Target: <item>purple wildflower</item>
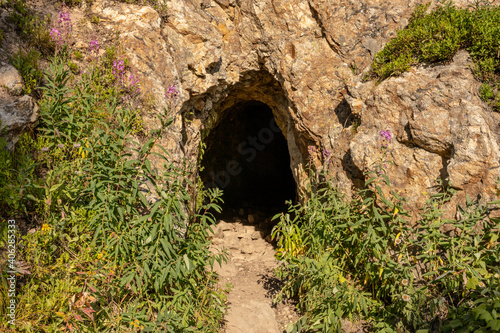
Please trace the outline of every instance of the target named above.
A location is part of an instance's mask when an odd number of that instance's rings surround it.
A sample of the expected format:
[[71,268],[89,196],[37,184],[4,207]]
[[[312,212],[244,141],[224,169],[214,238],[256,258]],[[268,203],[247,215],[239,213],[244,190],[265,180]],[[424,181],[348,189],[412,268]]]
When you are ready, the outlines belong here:
[[57,147],[60,148],[64,148],[64,144],[58,144]]
[[61,6],[59,13],[59,19],[58,23],[60,27],[64,27],[65,33],[66,33],[66,37],[68,37],[72,30],[72,24],[69,12],[67,10],[69,9],[65,6]]
[[93,52],[95,55],[98,55],[99,51],[99,42],[96,38],[92,38],[89,44],[89,51],[92,55]]
[[171,86],[170,86],[167,92],[167,94],[177,94],[177,90],[175,86],[173,85]]
[[82,146],[80,145],[82,144],[76,143],[72,146],[75,148],[78,148]]
[[114,60],[113,62],[112,73],[115,77],[115,79],[120,81],[121,82],[123,78],[125,68],[124,65],[124,61],[122,60]]
[[72,24],[71,20],[70,15],[66,6],[61,6],[59,13],[59,19],[56,24],[55,23],[50,32],[51,39],[55,42],[57,46],[61,46],[68,43],[70,35],[72,31]]
[[59,45],[62,45],[63,43],[61,36],[61,31],[53,27],[49,33],[52,40],[53,41]]
[[309,146],[308,149],[309,155],[310,155],[312,156],[315,152],[316,154],[317,149],[316,151],[316,147],[312,146]]
[[381,148],[387,148],[389,143],[391,142],[392,138],[392,134],[390,130],[385,130],[387,131],[382,130],[380,133],[380,138],[382,139]]
[[132,73],[129,77],[129,90],[133,91],[135,87],[135,93],[139,93],[140,92],[139,83],[139,79],[134,77],[134,76]]
[[390,143],[392,138],[392,134],[391,134],[390,130],[385,130],[387,131],[382,130],[380,136],[381,139]]
[[40,149],[45,152],[49,150],[49,148],[48,147],[44,147]]
[[114,60],[113,65],[113,72],[114,74],[118,73],[122,73],[124,70],[124,61],[122,60],[117,60],[119,61]]
[[323,149],[323,157],[325,161],[330,159],[331,155],[331,152],[328,150],[327,149]]
[[166,97],[169,98],[176,99],[179,93],[177,89],[174,85],[173,85],[169,87],[166,93]]

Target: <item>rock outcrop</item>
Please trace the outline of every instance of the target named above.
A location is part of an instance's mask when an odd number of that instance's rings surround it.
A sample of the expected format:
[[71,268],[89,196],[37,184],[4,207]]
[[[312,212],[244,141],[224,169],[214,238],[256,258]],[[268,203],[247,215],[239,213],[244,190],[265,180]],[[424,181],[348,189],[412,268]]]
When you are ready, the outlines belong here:
[[[179,95],[171,110],[174,120],[162,145],[170,151],[173,159],[196,161],[200,142],[224,117],[231,107],[243,101],[255,100],[265,103],[272,109],[278,125],[286,137],[291,159],[291,167],[300,192],[307,185],[306,169],[310,159],[308,146],[318,147],[311,161],[318,167],[324,165],[321,153],[325,148],[331,154],[329,168],[332,179],[349,195],[353,186],[361,187],[364,180],[363,172],[378,158],[380,131],[389,129],[395,134],[389,149],[389,156],[395,164],[387,168],[389,177],[397,188],[405,193],[414,207],[421,205],[427,193],[435,190],[437,178],[466,193],[488,197],[495,195],[495,181],[499,174],[498,119],[478,97],[477,90],[478,84],[472,76],[466,54],[462,53],[449,65],[421,66],[397,78],[391,78],[377,86],[373,82],[361,83],[360,79],[369,67],[374,55],[399,30],[406,26],[415,6],[423,1],[401,0],[392,3],[381,1],[345,1],[337,2],[314,0],[302,2],[294,0],[219,0],[211,1],[173,0],[167,2],[166,16],[162,18],[152,8],[98,0],[90,8],[91,14],[103,18],[99,29],[114,32],[134,67],[142,78],[143,90],[153,97],[158,111],[167,106],[168,101],[165,95],[170,85],[176,85]],[[89,25],[80,32],[79,39],[85,40],[94,28]],[[145,116],[146,124],[156,126],[152,120]]]
[[27,95],[21,96],[23,84],[22,79],[17,70],[11,65],[0,66],[0,127],[1,135],[7,142],[7,149],[12,149],[15,144],[19,139],[19,135],[23,132],[30,126],[34,124],[38,116],[38,107],[31,97]]
[[441,179],[445,184],[462,191],[475,198],[480,195],[486,200],[494,199],[497,194],[496,181],[500,175],[499,163],[500,159],[498,142],[500,131],[499,122],[500,116],[492,111],[477,95],[479,83],[474,79],[471,69],[472,63],[468,54],[464,51],[459,51],[450,65],[420,66],[396,78],[391,78],[374,87],[370,84],[364,85],[360,83],[356,87],[352,87],[347,98],[351,104],[362,105],[357,108],[361,121],[358,132],[350,144],[354,164],[365,170],[380,160],[380,141],[374,140],[382,129],[391,131],[394,137],[387,151],[387,160],[392,161],[393,165],[387,163],[387,170],[392,183],[396,190],[400,190],[410,201],[415,208],[421,206],[425,197],[422,193],[432,193],[436,191],[437,179]]

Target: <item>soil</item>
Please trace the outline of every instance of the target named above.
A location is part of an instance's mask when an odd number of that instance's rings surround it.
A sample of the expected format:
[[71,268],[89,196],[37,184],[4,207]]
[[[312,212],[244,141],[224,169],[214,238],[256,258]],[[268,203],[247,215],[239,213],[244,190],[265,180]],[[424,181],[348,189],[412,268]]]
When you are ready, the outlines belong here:
[[229,283],[231,287],[228,296],[228,310],[225,316],[221,332],[228,333],[279,333],[286,332],[287,325],[294,322],[300,317],[295,311],[294,303],[289,300],[273,305],[273,298],[279,290],[282,282],[274,274],[274,269],[280,265],[274,255],[275,250],[270,242],[270,234],[272,227],[269,218],[265,219],[262,213],[256,212],[248,214],[241,209],[238,217],[220,219],[215,227],[211,248],[212,252],[219,252],[225,248],[229,254],[227,262],[214,268],[219,275],[219,283],[221,288],[225,288]]

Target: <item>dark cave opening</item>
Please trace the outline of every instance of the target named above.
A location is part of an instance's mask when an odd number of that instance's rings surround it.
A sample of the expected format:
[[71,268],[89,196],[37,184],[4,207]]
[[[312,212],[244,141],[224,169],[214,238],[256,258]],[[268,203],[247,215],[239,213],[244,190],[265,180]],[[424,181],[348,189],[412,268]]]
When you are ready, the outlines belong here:
[[203,169],[200,175],[205,187],[217,187],[223,190],[223,209],[246,208],[278,212],[286,208],[285,200],[295,200],[296,186],[290,165],[290,157],[286,140],[276,123],[271,108],[265,104],[257,101],[247,101],[238,104],[225,112],[222,119],[216,127],[212,129],[204,141],[206,146],[201,165]]

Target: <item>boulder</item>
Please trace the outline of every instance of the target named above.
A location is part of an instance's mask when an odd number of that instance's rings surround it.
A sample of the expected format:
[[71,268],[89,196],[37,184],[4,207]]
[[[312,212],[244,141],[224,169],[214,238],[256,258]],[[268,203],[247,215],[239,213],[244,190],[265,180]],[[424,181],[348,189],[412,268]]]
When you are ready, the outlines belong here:
[[27,95],[19,97],[6,95],[0,92],[0,127],[2,137],[6,139],[7,143],[7,149],[11,150],[18,140],[20,135],[28,128],[35,123],[38,115],[38,107],[31,97]]
[[7,65],[0,67],[0,87],[5,87],[9,93],[16,96],[21,95],[22,92],[23,82],[22,78],[17,69],[10,65]]

